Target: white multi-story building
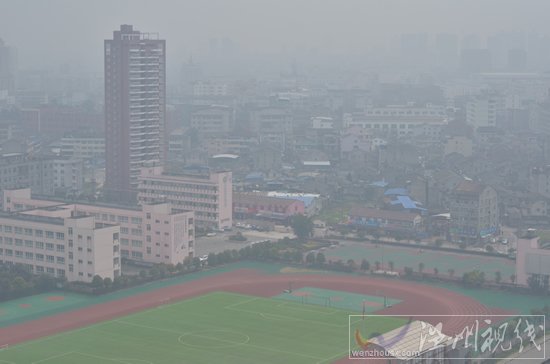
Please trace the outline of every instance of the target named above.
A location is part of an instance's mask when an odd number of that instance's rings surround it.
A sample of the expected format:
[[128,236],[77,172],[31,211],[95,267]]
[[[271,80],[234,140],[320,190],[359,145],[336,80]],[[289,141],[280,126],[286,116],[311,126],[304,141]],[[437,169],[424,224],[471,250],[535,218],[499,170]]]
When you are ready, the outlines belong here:
[[312,117],[311,120],[311,128],[314,129],[322,129],[327,130],[334,129],[334,126],[335,127],[333,118],[329,117],[322,117],[318,116],[316,117]]
[[83,177],[84,167],[84,162],[80,159],[57,159],[53,161],[54,187],[57,189],[62,189],[71,194],[78,194],[82,192],[84,176]]
[[101,204],[67,203],[60,201],[32,198],[29,189],[3,191],[4,210],[8,212],[29,211],[36,209],[46,209],[67,210],[80,216],[92,216],[97,223],[107,224],[120,226],[120,256],[130,260],[157,263],[176,264],[182,262],[187,257],[194,257],[194,215],[192,211],[176,212],[172,211],[172,207],[167,203],[144,204],[140,207],[133,208]]
[[194,211],[196,220],[198,226],[223,229],[232,227],[232,172],[211,172],[204,174],[182,174],[166,173],[161,166],[143,168],[140,179],[138,199],[141,204],[160,202],[168,202],[176,209]]
[[504,99],[493,93],[483,93],[468,100],[466,107],[466,122],[476,130],[479,128],[488,127],[497,127],[497,118],[504,109]]
[[212,105],[210,106],[201,108],[195,111],[191,115],[190,124],[192,128],[196,129],[202,136],[218,136],[227,134],[233,129],[234,111],[231,107],[223,105]]
[[60,150],[61,156],[71,158],[82,159],[105,158],[105,138],[101,137],[81,137],[71,136],[69,137],[63,137],[61,140]]
[[228,85],[223,83],[207,82],[200,81],[193,83],[193,96],[197,97],[210,96],[226,96],[228,93]]
[[119,238],[119,226],[111,224],[97,223],[94,216],[84,216],[77,214],[70,208],[56,207],[49,207],[18,213],[0,213],[0,264],[19,264],[24,266],[30,271],[37,274],[48,274],[60,278],[65,277],[70,281],[91,282],[95,275],[113,279],[120,275],[121,270]]
[[381,107],[369,107],[360,112],[344,115],[343,120],[343,128],[358,127],[369,129],[375,134],[388,135],[394,135],[399,137],[415,135],[422,135],[426,133],[431,136],[443,126],[447,124],[447,120],[444,107],[430,104],[423,106],[417,106],[412,103],[404,105],[392,105]]

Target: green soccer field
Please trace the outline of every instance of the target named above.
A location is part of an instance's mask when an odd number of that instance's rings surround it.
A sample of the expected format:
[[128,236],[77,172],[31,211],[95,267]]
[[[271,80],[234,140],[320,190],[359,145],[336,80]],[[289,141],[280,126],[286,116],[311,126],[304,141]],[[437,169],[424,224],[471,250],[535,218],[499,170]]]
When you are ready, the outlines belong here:
[[[209,294],[86,327],[14,346],[0,351],[0,364],[110,364],[114,363],[133,364],[220,363],[327,363],[348,355],[348,315],[357,313],[333,308],[223,292],[214,292]],[[404,320],[397,318],[374,318],[364,335],[385,332],[402,325]]]

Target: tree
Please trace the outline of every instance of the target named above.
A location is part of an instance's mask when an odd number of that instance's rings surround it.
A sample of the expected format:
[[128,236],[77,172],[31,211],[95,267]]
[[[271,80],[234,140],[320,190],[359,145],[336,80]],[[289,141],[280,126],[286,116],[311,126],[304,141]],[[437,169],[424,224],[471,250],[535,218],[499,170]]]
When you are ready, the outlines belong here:
[[448,271],[448,273],[451,278],[454,277],[455,271],[453,268],[449,268]]
[[290,224],[295,234],[299,239],[304,240],[311,236],[313,229],[313,224],[312,220],[308,217],[301,214],[292,216],[290,220]]
[[375,264],[375,270],[378,271],[380,270],[381,266],[381,265],[380,261],[376,261]]
[[488,244],[487,244],[485,248],[487,252],[491,253],[494,252],[494,247],[492,245]]
[[439,269],[436,267],[434,267],[433,270],[435,276],[437,276],[439,273]]
[[220,264],[220,260],[218,255],[214,253],[209,253],[208,256],[207,261],[209,266],[215,266],[219,264]]
[[309,264],[314,264],[315,262],[315,254],[313,252],[309,252],[306,256],[306,263]]
[[413,268],[409,267],[404,267],[404,272],[407,277],[411,277],[412,276],[414,272],[413,273]]
[[463,278],[463,283],[466,285],[470,286],[479,287],[483,285],[485,281],[485,273],[478,270],[475,270],[470,272],[464,273]]
[[390,271],[392,271],[393,273],[394,267],[395,266],[393,261],[389,261],[388,264]]
[[495,274],[495,281],[498,285],[500,283],[502,279],[502,275],[500,271],[496,271]]
[[445,240],[443,239],[436,239],[435,241],[435,245],[436,247],[440,247],[444,244]]
[[112,279],[108,277],[107,277],[103,279],[103,284],[105,288],[110,289],[112,287],[113,283]]
[[201,266],[201,261],[199,257],[193,257],[192,260],[192,265],[196,268],[200,268]]
[[423,241],[419,238],[417,236],[414,240],[416,244],[420,245],[422,242]]
[[512,284],[515,284],[516,280],[516,276],[517,275],[513,274],[510,276],[510,280]]
[[355,261],[352,259],[348,259],[347,264],[348,267],[352,270],[356,269],[355,268]]
[[99,275],[95,275],[93,278],[91,283],[92,287],[97,288],[102,288],[104,284],[104,282],[102,278]]
[[361,263],[360,268],[363,271],[368,271],[370,268],[370,263],[365,259],[363,259]]
[[418,265],[418,269],[419,273],[421,273],[422,274],[425,267],[425,264],[422,262],[421,261]]
[[316,264],[320,265],[324,265],[326,261],[325,255],[321,252],[318,252],[316,258]]

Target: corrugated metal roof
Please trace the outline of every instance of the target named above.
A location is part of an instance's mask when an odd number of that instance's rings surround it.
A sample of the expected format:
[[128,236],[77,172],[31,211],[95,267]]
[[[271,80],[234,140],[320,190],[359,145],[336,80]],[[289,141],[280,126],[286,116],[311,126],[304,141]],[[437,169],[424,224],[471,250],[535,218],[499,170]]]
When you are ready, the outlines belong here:
[[[412,321],[406,325],[395,329],[384,334],[371,339],[370,341],[388,351],[396,353],[396,358],[404,360],[416,357],[415,353],[423,353],[432,350],[439,346],[445,346],[453,342],[453,338],[441,332],[441,328],[436,327],[427,322],[421,321]],[[400,338],[397,340],[392,340],[392,338]]]

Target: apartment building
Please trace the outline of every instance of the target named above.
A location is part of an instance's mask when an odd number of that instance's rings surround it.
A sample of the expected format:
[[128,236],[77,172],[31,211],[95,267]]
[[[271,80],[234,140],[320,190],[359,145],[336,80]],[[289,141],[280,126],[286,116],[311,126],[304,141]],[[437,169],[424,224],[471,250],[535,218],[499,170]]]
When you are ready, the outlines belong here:
[[464,179],[457,184],[450,195],[450,203],[451,223],[450,230],[452,239],[456,241],[476,242],[481,239],[484,240],[497,233],[499,229],[499,217],[497,193],[492,187],[483,185],[468,179]]
[[166,172],[162,166],[142,168],[138,190],[138,200],[140,204],[145,204],[159,202],[169,202],[174,209],[191,211],[195,213],[196,222],[198,226],[205,228],[223,229],[232,227],[232,172],[212,172],[189,174]]
[[126,198],[132,198],[134,189],[137,188],[140,167],[149,162],[160,162],[165,159],[167,146],[165,122],[166,104],[166,42],[158,37],[157,33],[143,33],[134,29],[132,25],[121,25],[120,30],[113,31],[113,39],[105,40],[104,46],[105,66],[105,112],[106,158],[106,177],[105,186],[115,197],[126,193]]
[[191,113],[190,120],[190,127],[197,130],[199,134],[205,137],[218,136],[224,136],[232,131],[234,123],[234,111],[231,107],[223,105],[213,105],[209,106],[203,107]]
[[466,122],[476,130],[479,128],[488,127],[497,127],[498,118],[504,111],[504,100],[500,95],[493,93],[483,93],[471,98],[466,105]]
[[0,190],[7,189],[30,187],[34,193],[45,195],[54,195],[54,190],[53,159],[45,158],[30,158],[24,154],[18,153],[9,153],[0,156]]
[[96,222],[95,217],[78,215],[70,208],[52,206],[19,213],[0,212],[0,264],[14,264],[23,265],[30,271],[37,274],[47,274],[60,278],[65,277],[70,281],[91,282],[95,275],[113,279],[121,274],[121,269],[119,239],[120,226]]
[[82,193],[84,178],[84,164],[82,159],[75,159],[63,158],[61,159],[55,159],[53,162],[54,186],[57,191],[63,191],[68,194],[76,195]]
[[8,212],[29,211],[34,209],[49,208],[68,209],[80,216],[92,216],[97,223],[116,225],[120,227],[120,257],[131,260],[152,263],[176,264],[182,262],[187,257],[194,257],[194,213],[189,211],[179,212],[173,212],[170,203],[160,203],[144,204],[140,207],[125,207],[101,204],[70,203],[48,199],[42,199],[32,196],[29,189],[20,189],[18,190],[5,190],[3,194],[4,210]]

